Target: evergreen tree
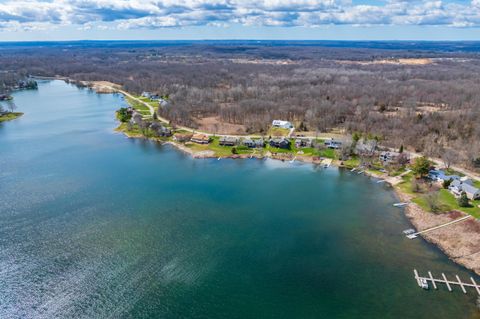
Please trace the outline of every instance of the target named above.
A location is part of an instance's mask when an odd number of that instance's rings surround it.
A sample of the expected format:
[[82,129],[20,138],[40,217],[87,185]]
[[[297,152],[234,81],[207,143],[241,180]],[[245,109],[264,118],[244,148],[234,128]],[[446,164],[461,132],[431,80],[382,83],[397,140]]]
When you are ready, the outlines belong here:
[[465,192],[462,192],[461,196],[458,199],[458,205],[461,207],[469,207],[469,201],[467,196]]

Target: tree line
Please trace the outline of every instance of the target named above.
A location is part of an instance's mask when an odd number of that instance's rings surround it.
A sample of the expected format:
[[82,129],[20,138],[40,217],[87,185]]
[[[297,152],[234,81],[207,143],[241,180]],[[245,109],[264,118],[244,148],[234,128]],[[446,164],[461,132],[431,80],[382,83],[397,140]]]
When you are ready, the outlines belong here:
[[[116,47],[104,46],[68,48],[60,46],[50,47],[13,47],[0,51],[0,84],[8,80],[2,78],[20,77],[30,74],[48,76],[60,75],[83,81],[105,80],[120,84],[128,91],[139,94],[144,91],[169,95],[169,104],[159,109],[159,115],[168,118],[172,123],[196,127],[200,118],[215,116],[225,122],[244,125],[248,133],[265,133],[274,118],[292,121],[303,130],[322,132],[340,129],[350,133],[356,132],[378,136],[382,145],[398,148],[402,145],[430,156],[443,158],[448,155],[450,162],[480,169],[480,77],[480,55],[476,53],[365,49],[325,48],[314,46],[294,46],[272,47],[260,45],[205,45],[137,46],[130,44]],[[426,63],[414,65],[395,63],[400,58],[427,58],[431,58]],[[393,63],[373,63],[381,60],[387,60]]]

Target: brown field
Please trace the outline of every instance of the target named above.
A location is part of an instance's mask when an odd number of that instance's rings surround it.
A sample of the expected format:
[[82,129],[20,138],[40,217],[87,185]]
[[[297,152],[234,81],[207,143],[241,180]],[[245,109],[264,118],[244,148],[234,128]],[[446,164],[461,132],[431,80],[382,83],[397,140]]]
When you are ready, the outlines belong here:
[[234,124],[230,123],[222,122],[219,117],[207,117],[196,120],[197,124],[199,125],[198,130],[220,134],[246,134],[246,129],[244,125]]
[[348,64],[369,65],[381,64],[402,65],[426,65],[434,63],[432,59],[426,58],[407,58],[403,59],[385,59],[370,61],[336,61],[337,63],[344,64]]

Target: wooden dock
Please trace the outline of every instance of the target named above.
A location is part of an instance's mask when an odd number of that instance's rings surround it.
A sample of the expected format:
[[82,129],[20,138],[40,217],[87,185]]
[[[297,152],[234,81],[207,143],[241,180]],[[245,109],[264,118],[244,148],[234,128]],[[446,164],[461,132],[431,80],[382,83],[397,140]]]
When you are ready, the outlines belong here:
[[452,286],[459,286],[464,294],[468,293],[466,288],[474,288],[477,294],[480,296],[480,285],[476,283],[473,277],[470,277],[471,282],[464,282],[460,279],[458,275],[455,274],[456,280],[449,280],[443,272],[442,275],[442,279],[438,279],[434,277],[430,271],[428,271],[428,277],[420,277],[416,269],[414,269],[414,276],[417,283],[422,288],[422,281],[428,283],[426,285],[431,284],[434,289],[438,289],[437,284],[445,284],[447,288],[450,292],[453,291]]
[[416,232],[412,234],[408,234],[406,238],[413,239],[418,237],[418,235],[428,232],[444,227],[463,221],[472,217],[471,215],[467,215],[467,216],[462,217],[452,221],[436,226]]

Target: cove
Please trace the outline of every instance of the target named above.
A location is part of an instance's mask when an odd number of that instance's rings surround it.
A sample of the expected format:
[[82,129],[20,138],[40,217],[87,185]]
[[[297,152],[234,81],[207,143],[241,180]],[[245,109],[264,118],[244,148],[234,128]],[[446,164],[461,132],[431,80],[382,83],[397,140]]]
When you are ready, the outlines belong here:
[[120,95],[101,95],[58,81],[40,82],[38,90],[17,92],[14,96],[19,111],[26,113],[23,117],[0,125],[0,318],[432,318],[478,318],[474,294],[450,293],[443,287],[438,291],[424,291],[417,287],[412,271],[457,274],[466,280],[473,274],[454,264],[435,247],[422,240],[407,240],[401,232],[410,226],[402,211],[391,206],[396,200],[391,189],[366,177],[335,168],[318,169],[308,164],[253,160],[193,159],[169,146],[164,146],[143,140],[132,140],[114,132],[114,110],[125,103]]

